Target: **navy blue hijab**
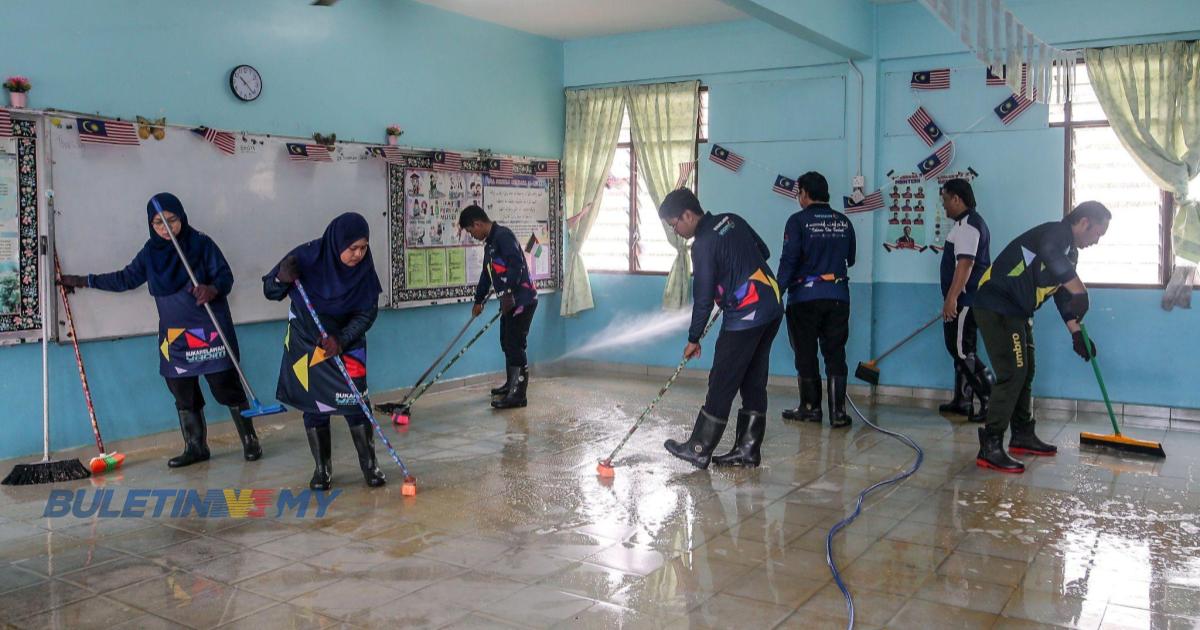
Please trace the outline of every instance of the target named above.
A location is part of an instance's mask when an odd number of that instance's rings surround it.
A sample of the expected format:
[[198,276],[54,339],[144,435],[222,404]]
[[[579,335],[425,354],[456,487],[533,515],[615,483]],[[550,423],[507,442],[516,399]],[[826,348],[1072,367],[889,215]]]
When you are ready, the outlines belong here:
[[[341,262],[340,254],[358,239],[369,238],[369,225],[363,216],[354,212],[347,212],[337,217],[327,226],[322,237],[299,246],[291,252],[298,260],[301,281],[318,312],[324,315],[336,316],[356,312],[366,311],[376,307],[382,288],[375,269],[370,248],[357,266],[350,267]],[[272,275],[278,272],[277,266]]]
[[[169,192],[155,194],[147,204],[147,225],[150,237],[143,248],[142,253],[147,258],[146,273],[149,292],[153,296],[166,296],[175,294],[190,283],[187,272],[177,252],[169,239],[164,239],[157,234],[152,225],[153,220],[158,216],[155,206],[155,200],[163,211],[173,213],[181,221],[181,230],[175,237],[193,270],[202,274],[206,268],[204,262],[209,253],[209,249],[215,247],[213,241],[191,227],[184,209],[179,199]],[[198,278],[202,283],[205,278]]]

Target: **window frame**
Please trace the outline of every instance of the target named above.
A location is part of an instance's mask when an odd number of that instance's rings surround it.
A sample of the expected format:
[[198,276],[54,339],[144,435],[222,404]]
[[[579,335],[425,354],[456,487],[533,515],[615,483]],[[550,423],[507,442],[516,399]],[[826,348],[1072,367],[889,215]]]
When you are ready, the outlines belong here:
[[[1174,256],[1171,238],[1173,217],[1176,203],[1172,193],[1159,188],[1160,242],[1159,279],[1157,283],[1117,283],[1107,282],[1087,283],[1088,288],[1117,289],[1164,289],[1169,281],[1172,271]],[[1074,130],[1092,128],[1111,128],[1111,123],[1107,120],[1074,121],[1072,114],[1072,96],[1069,83],[1067,88],[1067,96],[1063,103],[1063,122],[1049,122],[1049,128],[1061,127],[1064,131],[1064,172],[1063,217],[1067,216],[1073,208],[1072,196],[1074,177],[1073,159],[1074,153]],[[1077,65],[1083,67],[1085,62],[1080,60]]]
[[[669,275],[669,271],[640,270],[637,251],[640,236],[637,219],[638,215],[638,158],[631,139],[627,142],[618,142],[614,150],[628,149],[630,156],[630,188],[628,234],[627,240],[629,268],[625,270],[604,269],[600,270],[588,269],[589,273],[612,275],[665,276]],[[695,193],[699,191],[699,145],[709,143],[708,134],[702,124],[702,108],[697,109],[697,149],[694,154],[698,166],[693,172]],[[702,85],[698,88],[702,98],[710,92],[708,86]]]

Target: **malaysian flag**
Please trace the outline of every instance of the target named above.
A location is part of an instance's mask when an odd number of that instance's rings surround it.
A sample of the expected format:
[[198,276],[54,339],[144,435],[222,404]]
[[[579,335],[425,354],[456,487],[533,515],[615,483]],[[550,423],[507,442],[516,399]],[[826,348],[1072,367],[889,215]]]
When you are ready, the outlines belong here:
[[532,163],[534,175],[541,178],[558,178],[560,175],[559,161],[539,161]]
[[932,147],[944,137],[943,133],[937,125],[922,106],[917,109],[915,113],[908,118],[907,121],[917,134],[928,146]]
[[950,69],[938,69],[934,70],[913,72],[911,76],[910,85],[910,89],[923,90],[927,90],[946,89],[950,87]]
[[0,137],[10,137],[13,135],[13,131],[11,115],[5,109],[0,109]]
[[676,184],[675,189],[680,189],[685,187],[689,178],[694,170],[696,165],[696,161],[690,161],[679,164],[679,175]]
[[79,137],[82,142],[89,143],[139,146],[140,143],[133,124],[129,122],[115,121],[106,121],[95,119],[81,118],[76,121]]
[[849,214],[872,211],[884,207],[883,195],[881,190],[878,190],[873,193],[864,197],[862,201],[858,202],[854,202],[852,198],[848,196],[844,196],[844,210],[846,214]]
[[430,154],[431,166],[432,170],[445,171],[458,171],[462,169],[462,163],[461,154],[451,152],[435,151]]
[[719,145],[714,145],[711,150],[709,156],[710,160],[727,169],[735,172],[739,170],[744,162],[744,158]]
[[221,151],[229,155],[234,155],[236,151],[236,144],[234,135],[230,132],[220,131],[202,126],[190,130],[195,134],[202,137],[206,141],[214,145]]
[[1006,84],[1005,75],[1006,67],[1002,67],[1001,74],[998,75],[993,73],[992,68],[986,68],[986,85],[991,86],[1002,86]]
[[298,143],[287,143],[286,146],[289,159],[293,161],[331,162],[332,160],[330,153],[327,147],[321,145]]
[[1011,123],[1033,104],[1032,101],[1016,94],[1012,94],[1001,103],[994,108],[994,112],[1006,126]]
[[772,188],[773,191],[786,197],[793,199],[798,199],[798,191],[796,185],[796,181],[781,175],[778,175]]
[[514,177],[513,162],[511,159],[505,159],[488,159],[487,165],[488,174],[493,177],[504,178],[510,178]]
[[370,147],[370,152],[372,156],[381,158],[386,162],[390,164],[407,164],[406,158],[414,155],[413,154],[402,150],[398,147],[389,145],[385,146]]
[[918,166],[922,179],[927,180],[934,178],[949,166],[953,158],[953,150],[954,142],[950,141],[935,152],[923,160]]

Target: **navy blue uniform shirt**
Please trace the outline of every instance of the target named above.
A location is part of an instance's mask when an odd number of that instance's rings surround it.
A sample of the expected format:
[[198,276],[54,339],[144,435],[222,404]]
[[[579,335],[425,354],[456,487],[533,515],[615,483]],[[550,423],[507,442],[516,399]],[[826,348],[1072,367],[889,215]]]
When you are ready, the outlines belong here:
[[848,269],[855,264],[856,239],[853,226],[845,215],[832,209],[828,204],[817,202],[790,216],[785,227],[784,242],[777,277],[780,286],[788,292],[788,304],[822,299],[849,302]]
[[517,309],[527,306],[537,301],[537,292],[531,280],[525,256],[520,244],[513,231],[494,222],[484,245],[484,260],[480,278],[475,293],[475,303],[482,303],[486,300],[489,289],[494,287],[498,296],[512,293]]
[[973,209],[969,209],[956,220],[946,239],[940,267],[941,285],[942,296],[946,297],[952,283],[958,260],[973,260],[973,267],[963,292],[958,298],[958,305],[962,307],[971,306],[981,278],[986,270],[991,266],[990,247],[990,234],[987,224],[979,213]]
[[738,215],[705,213],[698,226],[691,249],[693,266],[693,290],[694,300],[691,325],[689,329],[689,342],[697,343],[701,337],[714,303],[724,311],[722,330],[745,330],[770,323],[782,315],[779,287],[767,264],[770,254],[770,250],[753,229]]

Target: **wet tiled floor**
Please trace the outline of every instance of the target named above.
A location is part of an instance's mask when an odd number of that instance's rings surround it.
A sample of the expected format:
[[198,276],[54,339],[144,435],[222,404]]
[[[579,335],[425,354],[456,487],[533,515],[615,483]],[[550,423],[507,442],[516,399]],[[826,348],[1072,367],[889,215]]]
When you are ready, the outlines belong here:
[[[600,482],[594,469],[661,383],[607,376],[534,380],[530,408],[495,413],[482,386],[424,397],[405,432],[384,428],[419,479],[418,497],[401,497],[398,471],[379,447],[390,484],[377,490],[364,487],[346,429],[335,423],[334,482],[342,490],[324,518],[42,518],[50,486],[3,487],[0,503],[0,620],[19,628],[143,628],[506,627],[845,628],[846,608],[825,564],[825,532],[851,508],[858,490],[908,465],[911,450],[857,422],[850,431],[781,423],[777,410],[794,403],[794,393],[775,391],[761,469],[697,471],[667,455],[660,446],[665,437],[685,438],[704,391],[699,383],[679,382],[617,459],[615,480]],[[1027,459],[1028,473],[1014,477],[975,468],[976,427],[923,409],[880,405],[863,410],[924,446],[925,464],[913,478],[878,494],[835,544],[835,556],[855,597],[859,628],[1189,628],[1200,626],[1200,434],[1144,429],[1134,435],[1165,442],[1169,458],[1154,460],[1078,449],[1079,430],[1105,431],[1104,416],[1042,417],[1038,433],[1061,448],[1057,458]],[[76,489],[114,488],[118,505],[129,488],[306,488],[312,464],[298,419],[283,415],[263,423],[264,460],[244,463],[227,430],[214,443],[212,461],[177,471],[165,467],[176,446],[133,451],[120,474],[57,486]]]

